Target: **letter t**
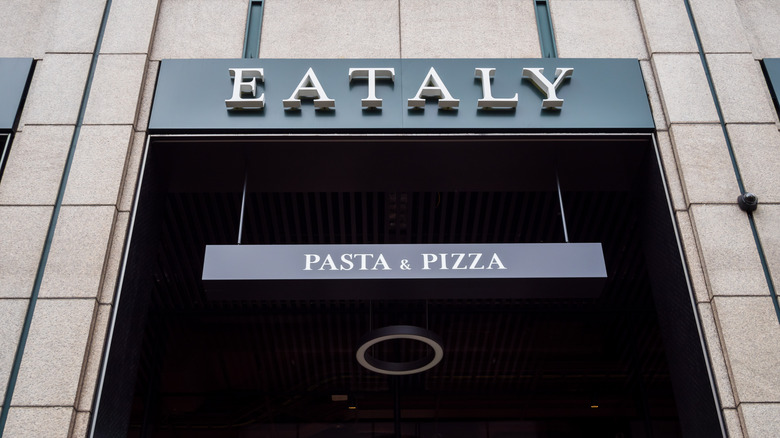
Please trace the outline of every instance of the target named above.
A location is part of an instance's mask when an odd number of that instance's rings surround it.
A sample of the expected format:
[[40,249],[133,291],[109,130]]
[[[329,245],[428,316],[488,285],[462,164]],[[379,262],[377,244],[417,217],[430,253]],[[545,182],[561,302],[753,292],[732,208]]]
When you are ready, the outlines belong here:
[[382,105],[382,99],[378,99],[376,96],[376,81],[377,77],[383,79],[389,79],[393,82],[395,75],[394,68],[349,68],[349,78],[350,82],[354,79],[359,79],[368,78],[368,97],[361,100],[361,103],[364,108],[380,108]]

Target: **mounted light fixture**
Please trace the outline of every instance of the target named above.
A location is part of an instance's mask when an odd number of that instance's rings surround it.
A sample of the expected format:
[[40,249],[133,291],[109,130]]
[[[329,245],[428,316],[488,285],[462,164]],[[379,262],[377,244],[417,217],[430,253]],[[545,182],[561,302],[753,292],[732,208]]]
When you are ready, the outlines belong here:
[[[441,338],[436,334],[420,327],[403,325],[397,325],[383,327],[369,332],[361,338],[359,347],[356,354],[357,361],[365,368],[380,374],[393,375],[408,375],[423,372],[437,365],[443,359],[443,346]],[[433,352],[420,359],[406,362],[394,362],[380,360],[368,354],[368,349],[374,345],[386,341],[397,339],[409,339],[425,343],[432,348]]]

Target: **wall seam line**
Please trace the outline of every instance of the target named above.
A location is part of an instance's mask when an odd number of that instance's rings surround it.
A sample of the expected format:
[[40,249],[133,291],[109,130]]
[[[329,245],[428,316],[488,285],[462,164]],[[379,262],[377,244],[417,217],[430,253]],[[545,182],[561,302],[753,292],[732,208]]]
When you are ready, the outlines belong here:
[[[746,193],[740,170],[727,128],[720,103],[703,46],[701,40],[689,0],[684,0],[685,7],[698,49],[700,58],[716,110],[732,165],[741,195]],[[767,285],[778,321],[780,324],[780,305],[771,275],[766,257],[758,233],[757,227],[752,212],[746,212]]]
[[12,365],[11,372],[6,387],[3,403],[3,407],[0,413],[0,438],[4,437],[4,432],[23,356],[44,274],[64,197],[68,179],[85,113],[101,47],[106,28],[112,0],[106,0],[100,27],[96,40],[89,71],[82,97],[77,120],[71,141],[66,162],[61,178],[57,196],[44,243],[29,301],[28,307]]

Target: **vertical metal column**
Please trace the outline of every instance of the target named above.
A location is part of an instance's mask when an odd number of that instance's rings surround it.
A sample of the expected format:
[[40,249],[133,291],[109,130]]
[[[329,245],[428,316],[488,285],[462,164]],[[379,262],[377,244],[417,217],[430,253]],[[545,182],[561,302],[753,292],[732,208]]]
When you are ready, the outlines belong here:
[[245,204],[247,188],[248,174],[248,169],[245,174],[245,181],[244,181],[242,197],[240,213],[240,219],[238,233],[237,244],[241,246],[242,240],[243,223],[245,214]]
[[565,215],[560,184],[557,172],[556,173],[556,182],[558,195],[559,203],[561,214],[565,243],[569,243],[569,239],[567,229],[567,225]]
[[547,58],[557,58],[557,48],[555,42],[554,33],[550,11],[548,0],[535,0],[535,9],[542,57]]
[[249,6],[247,18],[247,23],[245,31],[243,58],[258,58],[259,54],[259,50],[263,10],[263,0],[251,0]]

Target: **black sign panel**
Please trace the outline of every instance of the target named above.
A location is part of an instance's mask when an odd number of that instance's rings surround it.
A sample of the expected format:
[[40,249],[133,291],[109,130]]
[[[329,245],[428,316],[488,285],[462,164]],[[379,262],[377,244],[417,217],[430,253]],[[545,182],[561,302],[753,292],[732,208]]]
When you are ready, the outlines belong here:
[[554,243],[550,244],[408,244],[384,245],[207,245],[202,279],[211,298],[279,299],[284,298],[335,299],[496,298],[590,297],[598,294],[607,274],[600,243]]
[[[559,131],[653,131],[654,125],[639,63],[637,59],[544,59],[232,59],[162,60],[149,126],[152,132],[277,132],[295,130],[324,131],[378,131],[401,130],[426,131]],[[561,106],[549,107],[543,79],[532,80],[532,70],[554,85]],[[483,107],[487,94],[497,99],[516,100],[516,107],[498,103],[492,107]],[[263,104],[225,102],[234,99],[261,99]],[[445,88],[457,103],[444,104],[445,96],[437,97]],[[302,86],[300,103],[293,109],[289,104]],[[376,79],[370,83],[365,77],[367,69],[376,69]],[[363,102],[371,96],[370,84],[374,84],[374,108]],[[312,96],[321,92],[328,98],[318,103]],[[419,93],[424,104],[416,106],[413,102]],[[237,92],[237,80],[241,82],[242,92]]]
[[15,129],[22,100],[25,93],[33,63],[33,59],[29,58],[0,58],[0,132],[10,132]]

